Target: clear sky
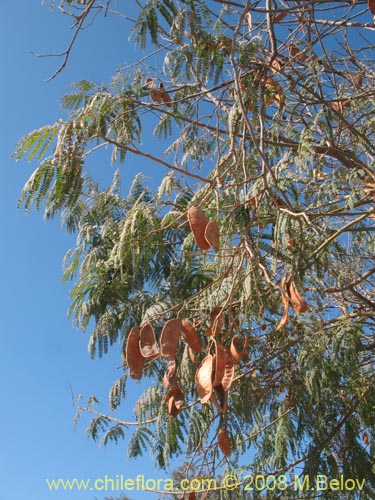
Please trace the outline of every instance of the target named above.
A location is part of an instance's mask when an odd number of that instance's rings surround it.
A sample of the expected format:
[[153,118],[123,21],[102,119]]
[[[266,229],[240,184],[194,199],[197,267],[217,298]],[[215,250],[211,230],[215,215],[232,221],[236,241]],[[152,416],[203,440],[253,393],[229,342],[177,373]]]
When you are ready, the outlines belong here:
[[[1,231],[0,261],[1,273],[0,355],[1,427],[0,460],[0,500],[32,500],[57,499],[78,500],[103,499],[107,496],[118,496],[121,492],[49,492],[45,482],[45,478],[96,478],[120,475],[131,478],[141,473],[150,478],[169,477],[154,469],[149,456],[134,462],[127,460],[126,443],[100,448],[85,436],[85,427],[91,418],[87,415],[76,429],[72,424],[74,413],[71,400],[70,385],[76,395],[81,393],[86,400],[92,392],[102,401],[101,410],[108,412],[108,390],[119,375],[119,345],[101,359],[90,360],[87,350],[89,335],[74,329],[67,317],[69,287],[61,283],[62,258],[75,241],[61,230],[59,220],[45,222],[41,214],[31,209],[28,215],[16,207],[21,188],[35,167],[24,161],[17,163],[10,157],[19,138],[32,130],[53,122],[61,116],[59,100],[70,83],[84,78],[107,82],[118,66],[136,59],[133,44],[128,42],[128,32],[123,22],[114,18],[97,20],[97,24],[80,36],[67,68],[56,79],[48,83],[44,82],[58,65],[58,60],[51,58],[36,58],[30,52],[59,52],[65,48],[71,35],[68,20],[56,10],[52,11],[38,0],[19,0],[0,3],[1,61],[1,152],[2,174],[0,203]],[[158,498],[152,494],[126,492],[131,499]],[[116,414],[119,418],[130,418],[123,406]],[[144,171],[144,165],[134,163],[134,171]],[[103,164],[111,176],[114,169]],[[130,11],[133,2],[128,2]]]

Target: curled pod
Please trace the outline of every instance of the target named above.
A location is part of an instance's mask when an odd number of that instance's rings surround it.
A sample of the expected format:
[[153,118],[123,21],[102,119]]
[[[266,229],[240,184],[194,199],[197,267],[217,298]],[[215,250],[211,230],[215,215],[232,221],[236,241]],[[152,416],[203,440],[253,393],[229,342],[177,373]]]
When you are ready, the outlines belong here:
[[305,313],[308,309],[308,305],[307,303],[302,297],[298,291],[294,280],[294,276],[292,276],[288,283],[287,287],[290,299],[290,304],[292,308],[296,311],[300,313]]
[[210,398],[217,410],[223,413],[227,412],[228,408],[228,391],[224,389],[223,385],[221,384],[213,388],[213,391]]
[[143,357],[147,359],[154,359],[160,355],[157,347],[154,329],[151,324],[147,323],[141,328],[140,333],[140,338],[139,343],[141,352]]
[[145,360],[141,353],[139,341],[140,339],[140,327],[137,326],[132,328],[129,334],[127,339],[125,352],[126,358],[126,363],[129,369],[129,373],[130,377],[136,380],[141,380]]
[[211,396],[212,392],[212,382],[213,360],[213,356],[209,353],[202,361],[196,372],[195,379],[196,384],[198,393],[202,404],[206,404],[209,400]]
[[191,230],[193,233],[196,242],[199,247],[204,250],[209,250],[210,246],[205,237],[205,230],[208,223],[208,219],[204,213],[199,207],[194,206],[188,209],[188,219]]
[[239,363],[245,356],[247,352],[248,342],[248,338],[244,337],[242,350],[239,350],[238,345],[240,338],[238,335],[234,336],[231,342],[230,349],[230,353],[233,359],[234,363]]

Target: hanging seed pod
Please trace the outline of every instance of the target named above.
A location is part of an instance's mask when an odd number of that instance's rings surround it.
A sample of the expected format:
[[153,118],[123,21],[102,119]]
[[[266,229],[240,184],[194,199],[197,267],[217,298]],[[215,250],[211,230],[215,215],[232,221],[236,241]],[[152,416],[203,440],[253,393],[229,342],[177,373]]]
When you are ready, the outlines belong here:
[[206,404],[209,400],[211,396],[212,392],[212,382],[213,360],[213,356],[209,353],[202,361],[200,365],[197,370],[195,377],[195,381],[197,386],[197,390],[202,404]]
[[210,325],[206,331],[206,335],[209,336],[211,335],[214,336],[220,333],[224,327],[225,326],[225,322],[221,307],[215,307],[212,311],[210,315]]
[[302,53],[302,52],[297,45],[293,45],[293,44],[288,47],[288,49],[290,54],[296,61],[301,62],[305,62],[308,60],[307,59],[306,55]]
[[213,249],[217,252],[219,251],[220,237],[220,233],[218,223],[214,220],[209,222],[206,226],[204,235],[206,240]]
[[140,349],[143,357],[147,359],[153,359],[159,356],[159,352],[157,348],[155,334],[154,330],[151,324],[148,323],[142,327],[140,331]]
[[196,242],[199,247],[204,250],[209,250],[210,246],[205,237],[205,229],[208,223],[208,219],[204,213],[199,207],[193,206],[188,211],[188,216],[189,224],[194,236]]
[[368,0],[368,7],[370,11],[371,14],[375,15],[375,0]]
[[193,351],[197,352],[201,352],[203,347],[201,340],[198,334],[195,329],[194,325],[187,319],[183,319],[181,322],[181,332],[184,339],[187,343],[189,347]]
[[156,90],[151,91],[150,96],[153,103],[154,104],[163,104],[162,93],[159,89],[154,89]]
[[280,286],[281,290],[281,297],[283,305],[284,311],[283,310],[283,315],[276,329],[277,330],[281,329],[286,323],[288,319],[288,313],[289,303],[290,299],[289,294],[287,287],[287,279],[285,275],[284,277],[282,277]]
[[189,346],[188,350],[189,356],[190,359],[193,363],[198,365],[200,362],[199,360],[195,355],[191,348]]
[[247,352],[248,342],[248,338],[244,336],[242,352],[238,349],[238,345],[240,338],[238,335],[234,336],[231,342],[230,348],[230,352],[232,357],[234,361],[234,363],[239,363],[245,356]]
[[214,358],[214,364],[213,381],[212,383],[213,387],[217,386],[221,383],[224,376],[225,370],[225,350],[221,343],[215,340],[215,346],[216,350]]
[[234,364],[232,356],[229,352],[225,350],[225,365],[224,374],[221,383],[222,386],[225,391],[229,390],[231,386],[234,376],[234,370],[235,372]]
[[218,443],[221,450],[224,456],[226,457],[230,456],[231,452],[231,445],[227,431],[223,428],[220,428],[218,432]]
[[164,88],[163,84],[161,82],[160,85],[160,90],[162,102],[165,103],[168,107],[172,107],[172,101],[168,93]]
[[161,356],[168,360],[172,360],[175,358],[176,354],[181,331],[180,322],[178,319],[172,319],[167,321],[163,328],[162,333],[160,339],[160,352]]
[[132,328],[128,336],[126,344],[126,363],[129,369],[129,373],[130,377],[136,380],[140,380],[141,378],[145,360],[141,353],[139,341],[140,339],[140,327],[137,326]]
[[177,384],[176,368],[176,364],[175,360],[171,360],[168,364],[168,368],[163,378],[163,384],[167,387],[173,386]]
[[226,413],[228,409],[228,391],[225,390],[222,384],[219,385],[213,388],[213,391],[210,398],[217,410],[223,413]]
[[287,285],[287,289],[289,293],[290,300],[290,304],[294,310],[300,313],[305,313],[308,309],[308,305],[304,299],[303,299],[299,293],[294,280],[294,276],[292,276],[289,281]]

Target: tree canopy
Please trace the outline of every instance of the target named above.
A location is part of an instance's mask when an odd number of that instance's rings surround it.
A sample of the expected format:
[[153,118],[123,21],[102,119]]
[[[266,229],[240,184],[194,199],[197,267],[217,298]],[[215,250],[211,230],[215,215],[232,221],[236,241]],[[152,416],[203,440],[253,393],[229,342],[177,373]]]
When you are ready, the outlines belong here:
[[[76,31],[55,76],[66,66],[81,29],[101,15],[120,16],[141,56],[137,64],[120,69],[106,85],[80,80],[62,100],[66,117],[27,135],[19,143],[14,156],[39,162],[21,193],[20,206],[42,208],[47,218],[61,216],[66,232],[78,234],[76,246],[66,254],[63,280],[73,280],[70,314],[81,330],[91,329],[90,355],[103,357],[113,345],[122,359],[123,373],[110,390],[110,410],[117,410],[116,418],[97,411],[94,397],[79,410],[94,413],[88,431],[93,438],[116,442],[132,432],[128,452],[131,458],[150,452],[158,467],[167,468],[171,458],[185,454],[193,472],[202,477],[222,477],[228,470],[238,475],[238,490],[219,490],[223,498],[235,498],[248,484],[248,474],[288,478],[288,486],[267,492],[246,490],[246,498],[303,498],[317,498],[317,492],[303,493],[292,485],[295,474],[364,480],[363,491],[320,491],[321,498],[374,498],[375,388],[374,384],[375,268],[375,173],[374,26],[375,3],[371,0],[211,0],[137,0],[138,18],[129,19],[125,7],[110,0],[64,0],[51,3],[73,18]],[[86,168],[103,148],[111,152],[107,161],[119,166],[111,184],[101,188]],[[120,183],[135,154],[155,165],[155,190],[140,172],[126,194]],[[147,379],[147,388],[135,405],[133,422],[121,420],[121,406],[135,381]],[[160,152],[148,138],[151,134],[159,138]]]

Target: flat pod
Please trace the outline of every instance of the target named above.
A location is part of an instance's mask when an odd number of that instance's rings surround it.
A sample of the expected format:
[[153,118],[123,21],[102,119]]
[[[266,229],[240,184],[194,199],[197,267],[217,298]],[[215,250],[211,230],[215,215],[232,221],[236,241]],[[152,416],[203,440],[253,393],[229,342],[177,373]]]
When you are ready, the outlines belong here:
[[221,384],[225,371],[225,350],[221,343],[215,340],[215,346],[216,350],[214,360],[214,371],[213,376],[214,376],[212,385],[215,387]]
[[209,400],[211,396],[212,392],[212,380],[213,360],[213,356],[209,353],[202,361],[200,365],[197,370],[195,377],[195,381],[197,386],[197,390],[202,404],[206,404]]
[[193,363],[198,365],[200,362],[199,360],[195,355],[192,349],[189,346],[188,350],[189,356],[190,359]]
[[375,0],[368,0],[368,6],[371,13],[371,14],[375,15]]
[[231,386],[234,376],[234,371],[235,371],[233,359],[231,354],[226,350],[225,351],[225,365],[224,374],[222,379],[221,384],[225,391],[229,390]]
[[237,335],[233,337],[230,347],[230,352],[233,359],[235,363],[239,363],[245,356],[247,352],[248,342],[248,338],[244,337],[243,347],[241,351],[238,348],[238,343],[240,339],[241,338]]
[[308,306],[307,302],[303,299],[299,293],[294,280],[294,277],[292,276],[287,286],[287,287],[289,294],[290,300],[290,304],[294,310],[300,313],[304,313],[308,310]]
[[136,380],[140,380],[141,378],[145,360],[141,353],[139,341],[140,339],[140,327],[137,326],[132,328],[128,336],[126,344],[126,363],[129,369],[129,373],[130,377]]
[[163,328],[162,333],[160,339],[160,352],[161,356],[170,361],[174,359],[176,355],[179,340],[181,331],[180,320],[176,319],[172,319],[167,321]]
[[208,219],[202,210],[198,207],[192,206],[194,207],[189,208],[188,213],[188,219],[191,230],[193,233],[196,242],[199,247],[204,250],[209,250],[210,246],[205,237],[205,229],[208,223]]
[[231,452],[231,445],[227,431],[223,428],[220,428],[218,432],[218,443],[221,450],[224,456],[226,457],[230,456]]
[[142,327],[140,331],[140,339],[139,343],[141,352],[143,357],[147,359],[153,359],[159,356],[159,354],[156,343],[155,333],[153,328],[151,324],[148,323]]
[[184,339],[187,343],[189,347],[192,351],[197,352],[201,352],[203,347],[201,340],[192,323],[187,319],[183,319],[181,322],[181,332]]
[[218,223],[215,221],[210,221],[206,226],[204,235],[206,240],[213,249],[217,252],[219,251],[220,239],[220,233]]

